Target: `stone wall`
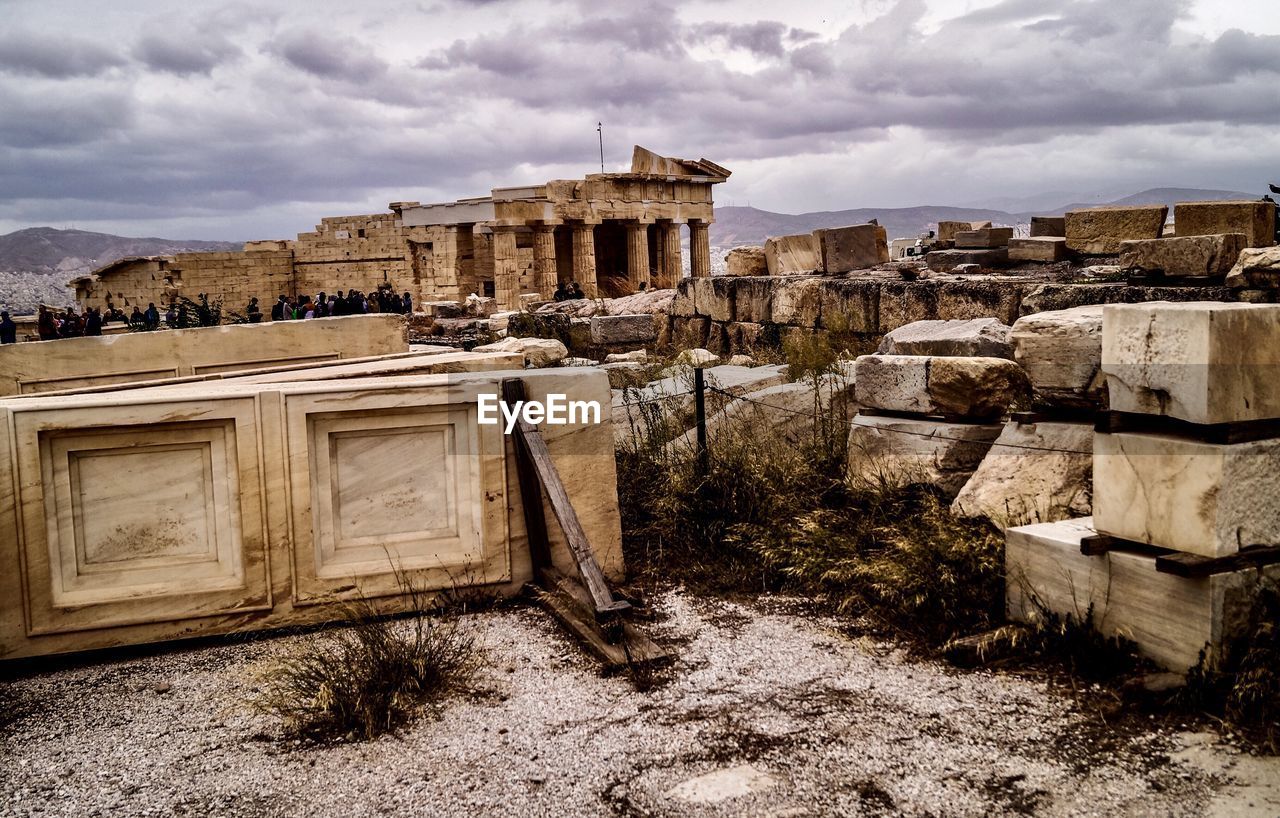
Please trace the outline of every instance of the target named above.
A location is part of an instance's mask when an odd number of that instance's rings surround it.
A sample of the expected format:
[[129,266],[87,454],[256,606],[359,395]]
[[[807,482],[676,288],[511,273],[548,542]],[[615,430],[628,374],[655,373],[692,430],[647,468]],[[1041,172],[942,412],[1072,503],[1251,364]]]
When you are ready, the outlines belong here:
[[[360,593],[390,612],[407,609],[401,578],[428,592],[473,589],[491,595],[514,595],[533,577],[512,439],[478,420],[478,396],[499,393],[502,378],[520,377],[531,400],[555,393],[608,405],[610,394],[606,373],[584,368],[253,384],[232,381],[91,395],[0,400],[0,658],[14,658],[327,621],[342,616],[341,604]],[[608,578],[619,580],[623,571],[612,432],[606,412],[599,422],[542,427],[543,435],[596,556]],[[551,509],[545,507],[553,563],[569,576],[577,570]]]
[[1116,283],[1056,283],[1034,276],[937,275],[927,280],[905,281],[895,274],[874,272],[850,277],[791,276],[783,277],[720,276],[704,279],[683,279],[679,284],[666,327],[659,330],[659,343],[685,348],[702,346],[718,353],[745,351],[754,345],[777,346],[793,333],[832,332],[854,348],[872,351],[885,333],[919,320],[994,317],[1007,325],[1024,315],[1091,304],[1155,301],[1235,301],[1265,294],[1254,291],[1235,291],[1219,286],[1185,287],[1147,287]]
[[119,383],[249,369],[258,367],[408,352],[402,315],[371,315],[309,320],[120,334],[111,336],[75,338],[0,346],[0,395],[30,394],[104,384]]

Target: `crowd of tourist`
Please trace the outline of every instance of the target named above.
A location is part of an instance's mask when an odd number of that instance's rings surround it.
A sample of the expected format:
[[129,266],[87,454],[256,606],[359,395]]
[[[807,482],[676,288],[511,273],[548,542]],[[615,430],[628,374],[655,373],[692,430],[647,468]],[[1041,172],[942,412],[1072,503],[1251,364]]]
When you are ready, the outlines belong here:
[[[171,305],[163,315],[153,302],[144,309],[135,304],[130,315],[113,306],[104,310],[92,306],[78,313],[73,307],[60,310],[40,305],[36,327],[39,341],[103,335],[103,328],[112,323],[124,324],[135,330],[155,330],[161,327],[182,328],[222,324],[222,308],[220,304],[210,304],[208,296],[202,293],[195,302],[185,299]],[[408,292],[398,295],[385,286],[367,293],[353,289],[330,296],[321,291],[317,296],[301,295],[295,298],[282,294],[270,310],[270,320],[275,321],[377,313],[411,314],[413,310],[412,295]],[[18,327],[7,312],[0,312],[0,344],[17,343]],[[241,320],[259,324],[264,318],[257,297],[250,299]]]

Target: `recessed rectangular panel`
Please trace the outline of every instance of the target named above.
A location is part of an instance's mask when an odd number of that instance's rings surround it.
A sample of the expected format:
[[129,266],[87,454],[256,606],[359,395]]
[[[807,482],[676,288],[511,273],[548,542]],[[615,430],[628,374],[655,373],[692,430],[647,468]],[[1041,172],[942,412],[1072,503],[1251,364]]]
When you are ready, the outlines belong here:
[[110,406],[29,411],[14,414],[18,446],[30,634],[51,633],[189,618],[236,610],[257,610],[270,604],[261,504],[262,490],[253,399],[239,399],[164,406]]
[[195,562],[216,558],[215,503],[212,493],[213,461],[208,443],[147,450],[134,449],[73,452],[69,455],[71,502],[75,524],[73,530],[79,535],[77,571],[84,574],[100,566],[111,569],[122,564]]
[[357,589],[368,597],[402,593],[401,577],[425,590],[494,583],[509,576],[506,530],[504,449],[500,430],[478,426],[474,394],[446,386],[394,393],[372,392],[357,399],[344,394],[286,396],[293,493],[295,588],[299,604],[320,602]]
[[337,433],[330,435],[330,486],[334,493],[333,516],[335,550],[381,542],[388,538],[457,536],[457,513],[454,486],[458,477],[451,468],[425,469],[418,467],[421,462],[448,463],[453,454],[451,427],[410,427],[399,430]]

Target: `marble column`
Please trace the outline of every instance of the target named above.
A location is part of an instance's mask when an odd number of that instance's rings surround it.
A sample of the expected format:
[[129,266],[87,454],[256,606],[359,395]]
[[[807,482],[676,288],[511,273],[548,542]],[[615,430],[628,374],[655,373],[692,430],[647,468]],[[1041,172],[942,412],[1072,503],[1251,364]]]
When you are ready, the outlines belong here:
[[578,284],[588,298],[595,298],[597,293],[597,278],[594,233],[594,224],[575,224],[572,228],[572,242],[573,252],[572,277]]
[[501,310],[513,310],[518,308],[520,288],[519,283],[519,266],[516,234],[511,227],[494,227],[493,232],[493,261],[495,297]]
[[674,288],[682,277],[682,253],[680,237],[680,222],[661,222],[663,250],[663,262],[659,280],[654,286],[658,288]]
[[650,271],[648,236],[648,224],[636,222],[626,224],[627,248],[627,263],[628,283],[632,291],[639,291],[642,285],[649,287]]
[[558,284],[557,264],[554,235],[554,226],[542,224],[533,226],[533,268],[535,285],[541,298],[548,300],[552,299]]
[[691,276],[695,278],[711,277],[711,266],[709,236],[709,223],[699,220],[691,220],[689,224],[690,230]]

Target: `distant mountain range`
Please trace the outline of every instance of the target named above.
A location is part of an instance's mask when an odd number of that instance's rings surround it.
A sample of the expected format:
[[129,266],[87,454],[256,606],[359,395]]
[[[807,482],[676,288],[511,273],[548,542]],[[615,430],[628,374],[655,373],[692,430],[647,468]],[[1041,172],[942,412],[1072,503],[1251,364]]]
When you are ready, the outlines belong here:
[[997,225],[1015,226],[1028,223],[1032,215],[1060,215],[1068,210],[1109,205],[1165,204],[1171,208],[1177,201],[1251,200],[1260,198],[1261,193],[1185,188],[1154,188],[1121,198],[1098,202],[1073,202],[1050,208],[1016,212],[994,209],[936,206],[923,206],[904,208],[864,208],[796,214],[775,213],[751,207],[724,206],[715,208],[715,221],[711,228],[711,244],[722,248],[761,243],[768,237],[810,232],[817,229],[863,223],[873,218],[885,227],[890,238],[915,237],[926,230],[933,229],[940,220],[989,221]]
[[68,280],[112,261],[129,256],[163,255],[187,252],[240,250],[244,247],[242,242],[179,240],[156,238],[132,238],[80,230],[63,230],[47,227],[35,227],[16,231],[0,237],[0,271],[46,274],[65,273]]

